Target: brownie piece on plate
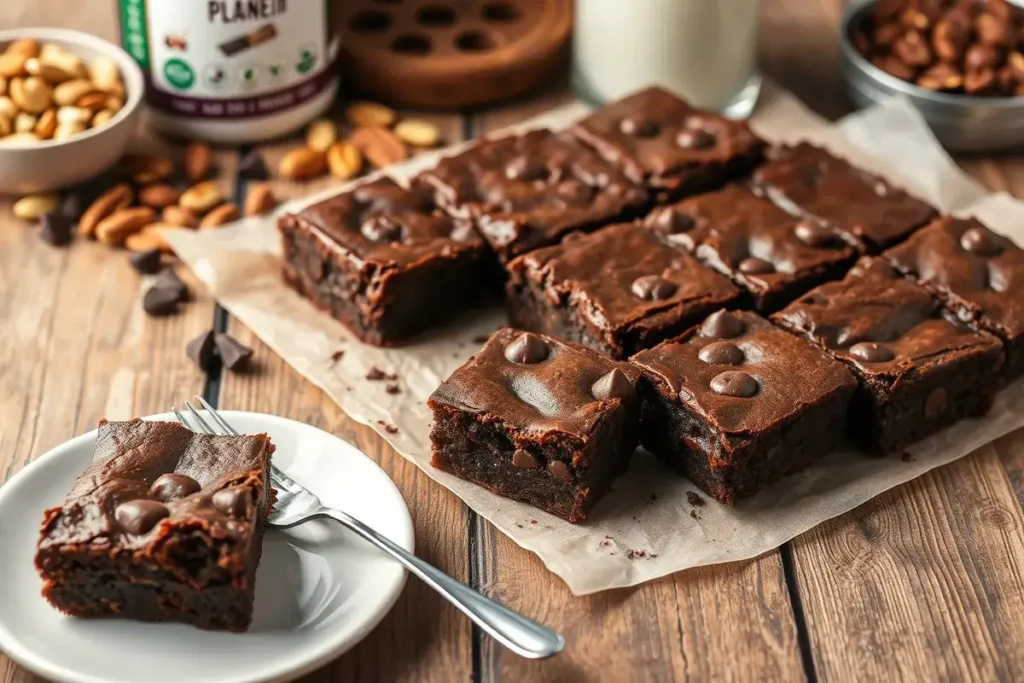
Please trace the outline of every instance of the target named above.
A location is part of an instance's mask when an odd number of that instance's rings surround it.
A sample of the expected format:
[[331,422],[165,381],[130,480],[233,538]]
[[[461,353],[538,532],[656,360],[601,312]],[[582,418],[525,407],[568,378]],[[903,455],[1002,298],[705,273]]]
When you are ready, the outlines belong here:
[[663,89],[652,87],[602,107],[573,127],[571,132],[626,172],[633,179],[643,184],[661,199],[675,199],[718,187],[730,179],[745,175],[763,159],[765,143],[753,133],[745,122],[730,120],[719,115],[697,109]]
[[817,220],[838,232],[846,241],[863,253],[876,253],[904,239],[936,216],[936,210],[880,177],[859,169],[823,149],[804,143],[796,146],[776,149],[770,155],[771,160],[755,172],[753,178],[755,190],[795,215]]
[[459,155],[442,160],[436,167],[418,176],[436,188],[438,200],[452,215],[472,221],[504,263],[532,249],[557,243],[564,235],[577,230],[588,231],[610,223],[640,215],[649,205],[647,193],[615,167],[569,136],[536,129],[522,135],[483,140]]
[[841,439],[856,381],[844,367],[813,345],[791,335],[752,312],[733,312],[721,310],[681,337],[636,354],[630,362],[642,369],[641,388],[643,403],[641,438],[644,447],[681,470],[692,482],[718,501],[729,504],[751,495],[788,474],[798,471],[834,449]]
[[207,629],[245,631],[251,622],[256,570],[261,556],[263,531],[273,498],[267,475],[274,447],[267,436],[217,436],[194,433],[177,423],[136,421],[100,423],[92,461],[73,486],[62,505],[45,511],[35,563],[44,581],[43,595],[54,607],[73,617],[113,616],[148,621],[179,621]]
[[435,205],[432,188],[416,182],[407,190],[388,178],[380,178],[281,218],[278,225],[283,244],[285,281],[314,303],[344,324],[363,341],[377,345],[395,345],[428,328],[440,324],[500,291],[499,269],[486,246],[467,221],[450,218]]
[[758,311],[767,312],[775,310],[822,282],[841,277],[853,262],[856,253],[832,229],[815,221],[792,216],[770,202],[735,184],[715,192],[695,197],[655,210],[645,221],[652,230],[673,235],[672,241],[687,245],[704,264],[729,277],[747,292]]
[[882,257],[864,257],[843,281],[825,284],[808,293],[772,317],[779,324],[819,345],[847,365],[861,383],[852,405],[850,436],[866,450],[880,454],[895,452],[963,418],[982,415],[990,408],[1004,356],[999,339],[987,333],[974,331],[944,310],[938,300],[926,289],[899,274]]
[[661,235],[636,223],[624,223],[607,227],[590,234],[575,233],[558,245],[528,253],[509,264],[508,307],[510,322],[515,327],[541,332],[582,344],[621,359],[679,333],[701,321],[711,312],[738,303],[741,294],[728,279],[702,266],[681,248],[662,239]]
[[427,402],[434,415],[432,465],[507,497],[521,500],[574,523],[582,522],[596,501],[607,491],[613,479],[625,470],[637,442],[639,404],[635,388],[636,371],[627,364],[615,362],[593,351],[541,335],[505,328],[495,333],[483,348],[439,386]]
[[1006,348],[1007,361],[1002,377],[1008,382],[1024,373],[1024,251],[1007,238],[993,232],[975,219],[946,218],[938,220],[916,233],[905,243],[889,250],[883,254],[900,272],[912,276],[925,287],[939,296],[961,320],[970,322],[1002,339]]

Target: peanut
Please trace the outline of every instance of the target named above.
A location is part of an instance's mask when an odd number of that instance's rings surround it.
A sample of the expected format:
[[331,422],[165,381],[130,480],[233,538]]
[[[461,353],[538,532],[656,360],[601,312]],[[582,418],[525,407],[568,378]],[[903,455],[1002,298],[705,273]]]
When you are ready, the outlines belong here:
[[224,202],[224,196],[218,184],[213,181],[204,181],[190,187],[180,196],[179,205],[199,215],[205,214]]
[[327,119],[318,119],[311,124],[307,130],[306,135],[306,144],[309,148],[319,152],[325,152],[338,140],[338,133],[337,128],[333,122]]
[[202,230],[216,229],[224,224],[238,219],[240,215],[238,207],[232,203],[225,203],[211,210],[201,221],[199,227]]
[[357,176],[362,169],[363,162],[362,155],[358,148],[349,142],[343,141],[331,146],[327,153],[327,160],[330,171],[333,176],[342,180],[349,180]]
[[249,186],[244,205],[244,214],[247,216],[261,215],[269,212],[275,208],[277,204],[277,200],[268,184],[264,183],[257,183]]
[[381,104],[365,101],[357,101],[349,105],[345,111],[346,119],[358,126],[371,126],[386,127],[392,125],[396,118],[395,111]]
[[133,193],[131,187],[126,183],[119,183],[108,190],[94,201],[86,210],[80,218],[78,226],[78,232],[80,236],[87,237],[93,236],[99,223],[113,213],[130,205],[133,199]]
[[38,221],[44,214],[54,212],[59,205],[60,199],[57,195],[51,194],[35,194],[23,197],[15,202],[12,209],[15,216],[24,220],[33,221]]
[[122,245],[127,237],[142,230],[146,226],[155,221],[155,213],[151,207],[136,207],[122,209],[113,213],[102,220],[96,227],[96,238],[102,243],[114,246]]
[[303,147],[288,152],[281,160],[279,164],[279,172],[282,177],[294,180],[306,180],[323,174],[326,169],[326,155],[322,152]]

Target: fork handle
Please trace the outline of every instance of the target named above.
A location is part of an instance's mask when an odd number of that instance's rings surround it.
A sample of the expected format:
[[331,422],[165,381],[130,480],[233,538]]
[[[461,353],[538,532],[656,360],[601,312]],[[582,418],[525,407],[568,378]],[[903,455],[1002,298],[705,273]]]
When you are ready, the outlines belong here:
[[560,634],[545,626],[506,607],[459,582],[435,567],[405,550],[363,523],[340,510],[324,507],[317,514],[334,519],[389,554],[459,609],[484,630],[501,643],[523,657],[537,659],[553,656],[563,649],[565,642]]

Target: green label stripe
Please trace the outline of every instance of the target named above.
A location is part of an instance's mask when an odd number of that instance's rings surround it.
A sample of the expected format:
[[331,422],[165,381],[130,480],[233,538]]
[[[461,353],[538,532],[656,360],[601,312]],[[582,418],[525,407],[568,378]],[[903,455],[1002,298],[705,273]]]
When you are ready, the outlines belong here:
[[150,61],[145,0],[120,0],[120,10],[122,41],[124,48],[139,64],[144,70],[150,68]]

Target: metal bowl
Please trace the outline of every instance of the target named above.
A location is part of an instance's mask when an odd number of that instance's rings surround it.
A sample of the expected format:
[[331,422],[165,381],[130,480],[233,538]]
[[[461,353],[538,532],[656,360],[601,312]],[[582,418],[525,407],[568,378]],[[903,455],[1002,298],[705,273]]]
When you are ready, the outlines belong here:
[[941,144],[950,151],[978,153],[1004,151],[1024,147],[1024,97],[990,97],[934,92],[894,77],[870,63],[854,47],[850,39],[852,29],[860,25],[874,1],[849,3],[843,15],[840,36],[839,65],[848,95],[859,108],[883,102],[893,96],[903,96],[920,112]]

